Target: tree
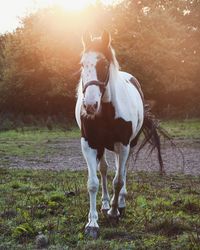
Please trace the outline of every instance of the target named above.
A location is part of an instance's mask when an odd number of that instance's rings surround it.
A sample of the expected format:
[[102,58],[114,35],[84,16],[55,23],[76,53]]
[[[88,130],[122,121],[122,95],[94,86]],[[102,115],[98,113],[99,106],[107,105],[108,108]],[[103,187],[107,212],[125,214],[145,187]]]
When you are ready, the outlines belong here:
[[[199,67],[200,63],[199,50],[200,41],[199,36],[200,20],[199,16],[200,4],[199,0],[177,0],[169,0],[149,1],[145,0],[135,1],[125,0],[116,6],[106,7],[99,3],[77,13],[72,13],[56,8],[50,8],[39,11],[26,17],[22,21],[23,26],[14,32],[1,37],[0,44],[0,109],[15,112],[38,113],[73,113],[76,88],[79,76],[79,62],[82,48],[81,41],[81,35],[87,29],[96,35],[101,33],[103,29],[108,29],[111,33],[115,50],[122,69],[131,73],[137,77],[141,83],[146,99],[153,99],[157,101],[160,112],[170,104],[180,110],[192,110],[193,114],[199,114],[192,108],[199,103],[200,92],[196,91],[198,87],[200,74]],[[195,92],[197,98],[193,98]]]

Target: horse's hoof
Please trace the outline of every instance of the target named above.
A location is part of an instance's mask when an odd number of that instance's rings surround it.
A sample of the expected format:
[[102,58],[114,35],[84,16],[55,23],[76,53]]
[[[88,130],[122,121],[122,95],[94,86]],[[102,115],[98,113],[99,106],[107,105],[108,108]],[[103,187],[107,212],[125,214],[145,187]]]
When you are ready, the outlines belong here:
[[85,228],[85,235],[92,238],[93,239],[97,239],[99,235],[99,228],[97,227],[91,227],[89,226]]
[[103,217],[107,217],[108,215],[108,213],[109,209],[101,209],[101,213],[105,216]]
[[112,226],[116,226],[119,222],[119,216],[112,216],[108,214],[107,217],[109,221],[109,222]]
[[121,208],[118,208],[120,215],[120,217],[124,217],[125,215],[125,207]]

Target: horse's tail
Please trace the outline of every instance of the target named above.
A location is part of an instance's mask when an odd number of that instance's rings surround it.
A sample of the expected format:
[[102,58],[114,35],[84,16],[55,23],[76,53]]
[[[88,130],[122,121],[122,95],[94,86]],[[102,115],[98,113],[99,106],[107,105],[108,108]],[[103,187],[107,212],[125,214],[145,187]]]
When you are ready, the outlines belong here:
[[151,111],[149,107],[149,105],[145,105],[144,112],[144,119],[143,124],[141,129],[140,134],[142,133],[144,134],[144,138],[140,145],[138,150],[136,154],[136,159],[140,150],[148,143],[150,143],[151,147],[150,154],[156,147],[157,151],[158,159],[160,167],[160,172],[161,174],[165,173],[164,168],[164,166],[161,151],[161,144],[160,140],[161,136],[170,141],[172,145],[175,145],[171,137],[159,124],[158,120],[156,119],[155,118]]

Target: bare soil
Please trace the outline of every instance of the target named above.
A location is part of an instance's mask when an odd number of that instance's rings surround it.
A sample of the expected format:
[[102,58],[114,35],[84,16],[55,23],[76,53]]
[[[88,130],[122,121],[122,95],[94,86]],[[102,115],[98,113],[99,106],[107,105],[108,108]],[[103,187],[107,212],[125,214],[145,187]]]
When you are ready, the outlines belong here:
[[[56,170],[62,170],[67,169],[77,171],[75,170],[80,170],[87,169],[86,164],[81,152],[80,141],[79,139],[62,139],[64,140],[50,141],[46,142],[46,146],[47,150],[43,157],[38,157],[37,154],[32,157],[6,156],[2,159],[0,166],[7,166],[13,168],[49,169]],[[181,173],[195,175],[200,175],[200,140],[188,139],[176,139],[175,142],[177,146],[176,150],[167,143],[163,144],[162,151],[165,169],[166,173]],[[131,156],[128,162],[128,171],[158,171],[159,167],[156,150],[149,156],[149,150],[146,146],[139,154],[137,159],[135,162],[135,153]],[[111,170],[115,168],[114,161],[114,154],[111,152],[106,152],[109,165]],[[133,151],[136,152],[137,148]]]

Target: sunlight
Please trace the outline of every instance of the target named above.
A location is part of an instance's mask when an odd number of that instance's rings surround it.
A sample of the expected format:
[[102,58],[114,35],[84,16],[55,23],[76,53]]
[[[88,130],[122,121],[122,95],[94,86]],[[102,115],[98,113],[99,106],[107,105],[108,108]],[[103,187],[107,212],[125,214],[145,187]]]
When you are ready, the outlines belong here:
[[[10,0],[3,1],[5,0],[0,0],[0,34],[9,31],[11,31],[15,29],[20,26],[20,22],[19,18],[27,15],[28,14],[38,10],[39,9],[57,5],[64,9],[68,11],[73,11],[73,12],[82,10],[90,5],[94,4],[98,1],[96,0],[20,0],[16,1]],[[101,3],[107,6],[116,4],[124,0],[100,0]]]
[[94,2],[93,0],[72,0],[74,1],[66,0],[55,0],[55,4],[59,5],[65,9],[68,10],[74,11],[83,9]]
[[[52,5],[53,4],[58,5],[62,7],[67,10],[72,11],[76,11],[81,10],[96,2],[96,0],[64,0],[46,0],[46,1],[48,5]],[[119,1],[115,0],[101,0],[101,2],[105,5],[111,5],[116,3],[117,2]]]

